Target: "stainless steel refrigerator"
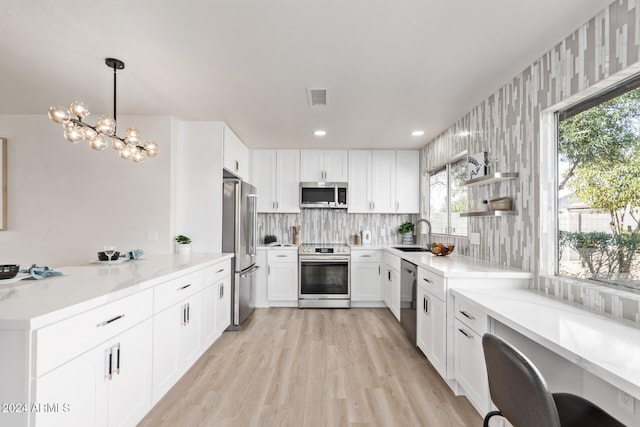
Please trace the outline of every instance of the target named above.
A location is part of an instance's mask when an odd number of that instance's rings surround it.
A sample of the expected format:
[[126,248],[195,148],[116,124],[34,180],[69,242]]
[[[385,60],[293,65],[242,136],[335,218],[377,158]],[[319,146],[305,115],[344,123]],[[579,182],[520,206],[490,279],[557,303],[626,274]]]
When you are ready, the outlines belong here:
[[235,178],[225,178],[223,183],[222,249],[226,253],[234,253],[232,264],[234,269],[233,282],[231,289],[231,323],[228,330],[238,330],[247,317],[253,312],[255,305],[255,289],[256,271],[259,267],[255,265],[257,241],[257,192],[254,186]]

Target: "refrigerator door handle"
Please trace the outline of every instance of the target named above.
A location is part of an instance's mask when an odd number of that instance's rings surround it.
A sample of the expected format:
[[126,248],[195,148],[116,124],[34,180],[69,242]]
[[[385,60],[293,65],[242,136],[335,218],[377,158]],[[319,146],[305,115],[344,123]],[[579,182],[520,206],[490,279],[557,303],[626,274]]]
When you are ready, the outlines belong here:
[[242,278],[245,278],[250,276],[256,273],[256,271],[261,267],[257,265],[255,265],[253,266],[245,272],[240,274],[241,279]]
[[253,235],[251,239],[249,251],[249,255],[253,256],[257,256],[257,221],[258,217],[257,212],[257,194],[248,194],[247,196],[251,203],[250,207],[252,211],[253,231]]

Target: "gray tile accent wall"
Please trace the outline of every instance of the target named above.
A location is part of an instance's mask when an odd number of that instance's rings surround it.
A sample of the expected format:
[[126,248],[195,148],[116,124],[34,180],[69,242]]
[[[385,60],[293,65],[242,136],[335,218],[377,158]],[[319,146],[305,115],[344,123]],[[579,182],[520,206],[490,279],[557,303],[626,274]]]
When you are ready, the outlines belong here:
[[[554,168],[540,162],[542,145],[550,142],[540,136],[548,130],[540,128],[543,115],[549,110],[558,110],[638,71],[638,62],[640,58],[640,0],[616,0],[593,18],[468,112],[422,149],[422,166],[421,193],[424,197],[421,206],[421,216],[427,216],[428,179],[424,173],[445,162],[456,154],[466,150],[470,153],[486,151],[499,159],[493,170],[519,173],[519,179],[469,189],[470,201],[505,196],[512,197],[518,216],[494,218],[469,218],[469,232],[480,233],[481,244],[472,246],[465,242],[461,250],[476,258],[522,269],[540,274],[540,258],[549,259],[546,253],[541,253],[539,242],[555,241],[555,231],[540,225],[540,206],[553,207],[553,176],[547,176]],[[542,280],[535,285],[542,290],[554,289],[550,293],[573,303],[581,304],[633,321],[638,321],[640,310],[636,296],[594,286],[567,285],[566,289],[557,284],[552,286]]]
[[[416,215],[376,214],[349,214],[343,209],[305,209],[299,214],[258,214],[258,238],[262,243],[265,235],[270,234],[275,235],[281,243],[292,242],[293,235],[292,226],[301,225],[300,238],[300,243],[353,243],[354,235],[364,230],[370,230],[372,234],[372,245],[400,244],[401,238],[397,231],[397,227],[405,221],[410,221],[415,223],[417,219]],[[381,229],[385,229],[385,236],[381,237]]]

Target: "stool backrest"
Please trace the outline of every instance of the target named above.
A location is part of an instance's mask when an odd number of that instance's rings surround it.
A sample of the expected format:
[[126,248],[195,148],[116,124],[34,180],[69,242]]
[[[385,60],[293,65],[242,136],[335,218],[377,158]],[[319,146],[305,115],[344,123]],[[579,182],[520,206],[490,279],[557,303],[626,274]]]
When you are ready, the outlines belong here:
[[517,427],[560,427],[560,420],[553,396],[549,390],[542,375],[530,360],[513,346],[493,334],[485,334],[482,339],[483,348],[491,398],[494,403],[505,418],[513,425]]

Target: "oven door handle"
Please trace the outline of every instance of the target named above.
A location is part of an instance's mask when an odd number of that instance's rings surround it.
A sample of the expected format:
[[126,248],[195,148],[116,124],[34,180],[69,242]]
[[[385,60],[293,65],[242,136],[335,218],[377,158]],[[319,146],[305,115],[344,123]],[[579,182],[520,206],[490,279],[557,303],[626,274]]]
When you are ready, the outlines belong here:
[[333,262],[338,261],[349,262],[351,258],[342,256],[333,256],[324,255],[320,256],[299,256],[299,262]]

